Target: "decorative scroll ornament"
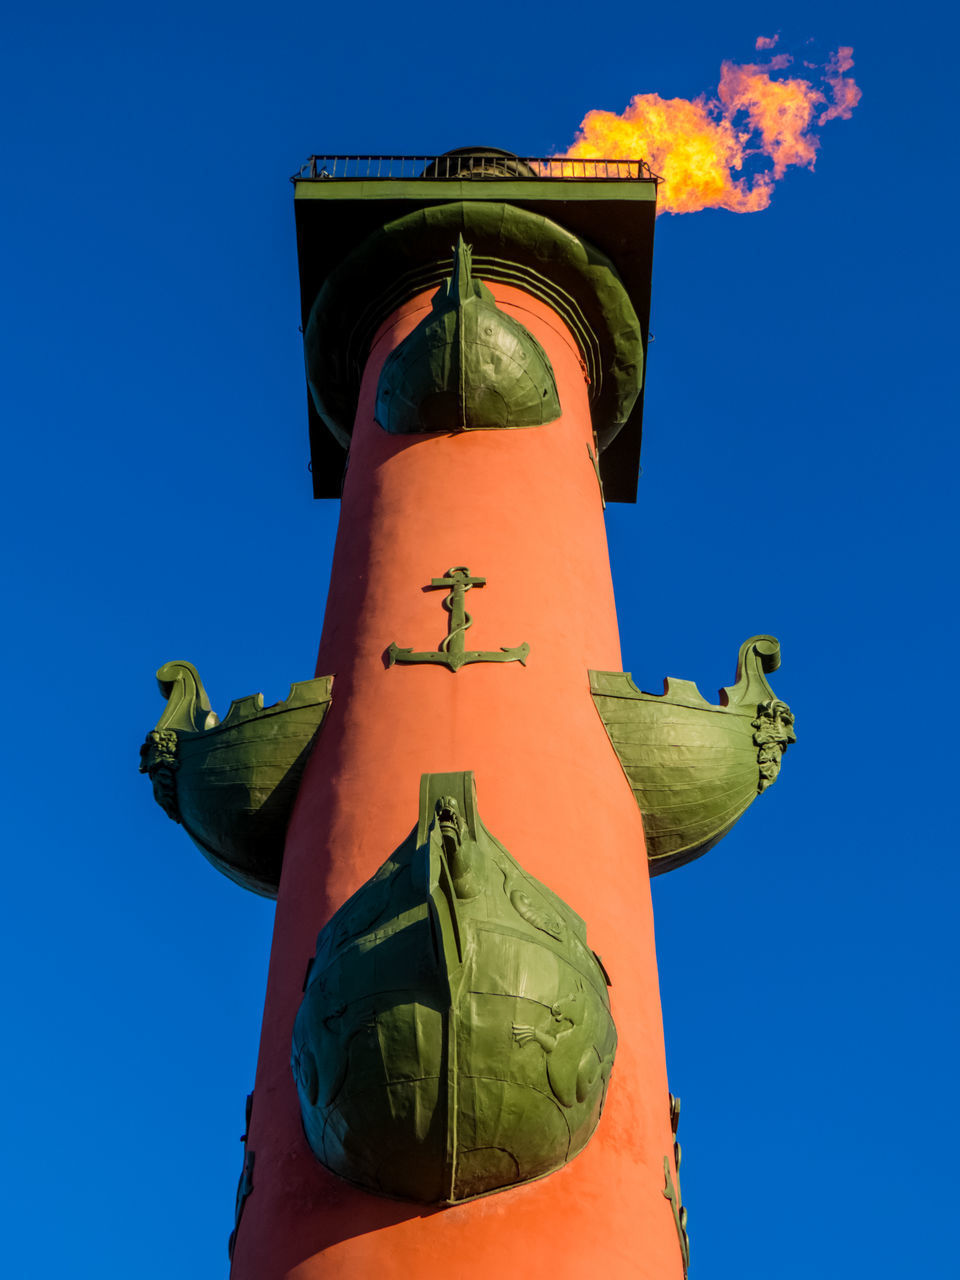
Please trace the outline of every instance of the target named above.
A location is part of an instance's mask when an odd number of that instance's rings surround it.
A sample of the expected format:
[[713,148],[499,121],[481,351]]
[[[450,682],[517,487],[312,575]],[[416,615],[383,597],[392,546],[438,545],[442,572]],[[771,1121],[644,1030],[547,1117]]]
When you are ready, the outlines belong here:
[[559,1169],[585,1147],[599,1120],[617,1044],[604,971],[587,944],[583,920],[544,885],[527,874],[479,820],[472,772],[422,776],[419,826],[321,930],[294,1028],[292,1059],[305,1135],[315,1155],[331,1171],[373,1192],[434,1204],[451,1203],[522,1183]]
[[780,643],[772,636],[753,636],[740,647],[735,685],[720,690],[719,706],[706,701],[692,682],[667,677],[661,696],[640,691],[628,672],[590,672],[593,699],[642,812],[651,876],[676,868],[710,850],[733,826],[755,798],[777,778],[785,748],[795,742],[794,719],[787,704],[777,699],[765,676],[779,667]]
[[484,586],[487,579],[471,576],[467,566],[453,566],[441,577],[432,579],[429,585],[434,588],[449,587],[449,594],[443,599],[443,606],[449,615],[448,634],[440,643],[438,650],[417,652],[410,648],[401,648],[394,641],[387,650],[388,665],[425,663],[443,665],[455,672],[465,665],[478,662],[507,662],[518,661],[525,666],[530,646],[525,642],[513,648],[502,648],[498,651],[471,651],[465,649],[464,635],[472,625],[472,617],[465,609],[465,593],[475,586]]
[[287,700],[265,708],[262,693],[233,701],[222,723],[212,709],[195,666],[176,660],[160,667],[156,679],[168,705],[141,749],[140,771],[150,776],[156,800],[172,820],[181,823],[199,849],[218,870],[242,886],[264,896],[275,898],[279,881],[286,827],[309,751],[331,702],[332,676],[294,683]]
[[675,1139],[673,1147],[674,1166],[677,1174],[675,1185],[672,1176],[669,1157],[664,1156],[663,1163],[665,1183],[662,1193],[671,1205],[681,1251],[684,1278],[688,1274],[690,1255],[689,1237],[687,1227],[687,1209],[682,1205],[680,1182],[681,1148],[676,1138],[678,1127],[681,1101],[679,1097],[669,1094],[671,1130]]
[[499,309],[489,288],[471,275],[471,250],[459,234],[454,252],[452,273],[432,299],[432,313],[409,334],[385,361],[379,379],[376,403],[376,421],[389,433],[401,434],[438,431],[531,427],[555,421],[561,413],[554,375],[548,356],[534,336],[518,321]]

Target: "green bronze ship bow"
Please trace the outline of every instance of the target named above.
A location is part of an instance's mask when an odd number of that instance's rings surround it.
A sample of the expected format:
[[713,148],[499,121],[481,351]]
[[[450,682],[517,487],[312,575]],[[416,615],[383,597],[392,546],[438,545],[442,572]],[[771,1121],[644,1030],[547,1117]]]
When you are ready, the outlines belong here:
[[674,869],[704,854],[725,836],[757,796],[777,779],[784,751],[795,739],[791,709],[776,697],[765,676],[779,667],[780,647],[775,637],[761,635],[750,638],[740,647],[735,684],[721,690],[719,706],[708,702],[691,681],[666,678],[662,696],[640,691],[629,673],[590,671],[593,699],[642,812],[651,876]]
[[160,667],[156,679],[168,705],[141,749],[140,771],[149,774],[157,801],[172,820],[181,823],[199,849],[217,869],[243,887],[269,898],[277,895],[287,824],[307,758],[330,704],[333,678],[323,677],[293,684],[287,700],[265,708],[261,693],[233,701],[222,723],[212,709],[195,666],[176,660]]
[[586,1145],[599,1119],[617,1044],[603,969],[586,943],[584,922],[550,890],[528,874],[478,820],[472,772],[422,776],[419,827],[321,930],[294,1028],[292,1063],[306,1136],[317,1158],[331,1171],[374,1192],[430,1203],[447,1204],[528,1181],[562,1167]]
[[450,276],[432,300],[432,314],[420,323],[386,359],[379,379],[375,419],[388,432],[402,434],[414,432],[531,427],[553,422],[561,413],[552,366],[540,343],[521,323],[500,309],[488,287],[471,274],[471,250],[459,235]]

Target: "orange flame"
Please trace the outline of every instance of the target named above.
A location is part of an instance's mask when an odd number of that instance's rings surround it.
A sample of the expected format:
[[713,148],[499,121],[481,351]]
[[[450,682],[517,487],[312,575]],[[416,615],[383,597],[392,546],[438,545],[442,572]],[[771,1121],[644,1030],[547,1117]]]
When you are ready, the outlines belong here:
[[[588,111],[566,156],[573,158],[643,157],[663,181],[658,194],[658,212],[685,213],[713,207],[739,212],[756,212],[769,206],[774,185],[791,166],[813,169],[820,140],[812,129],[833,119],[849,119],[862,91],[846,73],[853,66],[852,47],[841,47],[831,55],[820,76],[830,95],[798,76],[774,79],[770,73],[783,71],[793,62],[790,54],[775,54],[764,64],[723,63],[716,97],[703,95],[691,101],[679,98],[665,99],[654,93],[636,95],[621,115],[601,110]],[[756,48],[770,51],[780,37],[757,37]],[[747,160],[754,169],[756,156],[768,163],[747,176],[740,176]]]
[[831,54],[823,77],[830,86],[833,98],[833,104],[819,116],[817,123],[821,125],[834,118],[849,119],[855,106],[860,102],[862,92],[852,79],[843,74],[853,66],[852,47],[840,47],[835,53]]

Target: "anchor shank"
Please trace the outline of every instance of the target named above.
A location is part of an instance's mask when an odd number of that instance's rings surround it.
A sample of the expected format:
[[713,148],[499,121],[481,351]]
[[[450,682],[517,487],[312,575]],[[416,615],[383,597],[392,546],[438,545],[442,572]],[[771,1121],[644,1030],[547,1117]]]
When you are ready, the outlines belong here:
[[463,652],[465,645],[466,616],[465,603],[465,585],[459,581],[448,598],[449,602],[450,618],[448,651]]

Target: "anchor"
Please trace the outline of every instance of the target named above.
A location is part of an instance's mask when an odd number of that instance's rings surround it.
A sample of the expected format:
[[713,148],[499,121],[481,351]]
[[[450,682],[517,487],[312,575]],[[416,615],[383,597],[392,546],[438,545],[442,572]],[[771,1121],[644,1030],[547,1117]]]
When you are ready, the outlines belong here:
[[399,663],[426,663],[444,665],[455,672],[465,665],[477,662],[507,662],[518,661],[525,666],[529,650],[527,642],[512,648],[501,647],[499,651],[467,651],[464,646],[465,633],[472,625],[472,618],[465,608],[465,593],[476,586],[485,586],[486,578],[471,576],[467,566],[453,566],[441,577],[431,579],[430,588],[450,588],[442,603],[449,614],[448,633],[441,642],[437,651],[420,652],[391,643],[387,651],[389,667]]

